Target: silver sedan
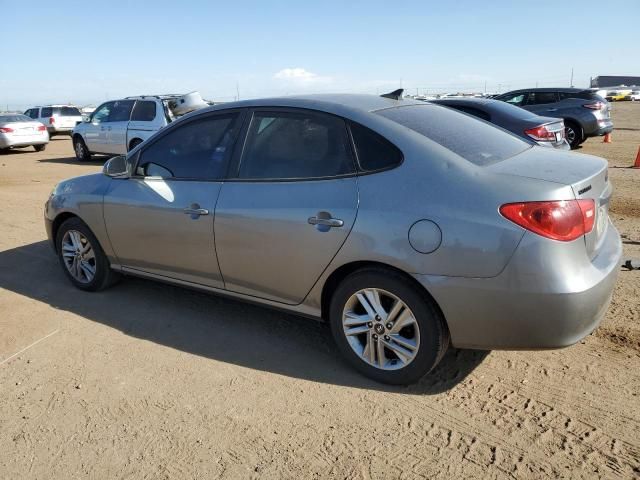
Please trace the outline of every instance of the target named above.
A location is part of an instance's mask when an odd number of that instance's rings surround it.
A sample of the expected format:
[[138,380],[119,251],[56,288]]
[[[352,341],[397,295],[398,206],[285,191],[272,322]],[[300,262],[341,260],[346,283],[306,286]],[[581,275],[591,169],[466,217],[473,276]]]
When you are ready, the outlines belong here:
[[341,354],[360,372],[380,382],[404,384],[417,381],[438,363],[448,346],[487,349],[533,349],[565,347],[576,342],[596,328],[608,306],[620,264],[621,240],[607,213],[612,190],[604,159],[538,147],[491,125],[444,107],[415,101],[364,95],[322,95],[246,101],[211,107],[183,117],[125,155],[110,159],[101,173],[69,179],[57,185],[45,205],[46,230],[66,275],[77,288],[94,292],[112,284],[125,273],[252,301],[328,322]]
[[36,151],[44,151],[49,140],[49,136],[46,127],[41,123],[21,114],[5,114],[0,116],[0,152],[15,148],[33,146]]

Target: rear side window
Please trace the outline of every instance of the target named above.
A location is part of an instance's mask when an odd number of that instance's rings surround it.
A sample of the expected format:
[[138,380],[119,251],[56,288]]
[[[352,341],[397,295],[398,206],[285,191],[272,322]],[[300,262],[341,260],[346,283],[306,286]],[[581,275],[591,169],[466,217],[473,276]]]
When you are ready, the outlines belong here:
[[489,165],[506,159],[528,149],[531,145],[506,132],[491,125],[474,119],[450,109],[428,104],[424,105],[412,105],[381,110],[376,113],[395,122],[419,133],[472,163],[479,166]]
[[153,101],[136,101],[132,114],[131,119],[133,121],[153,121],[156,116],[156,103]]
[[129,121],[134,102],[133,100],[121,100],[113,103],[112,109],[109,114],[108,122]]
[[398,165],[402,162],[403,158],[401,151],[382,136],[365,127],[358,124],[352,123],[350,127],[356,151],[358,162],[362,170],[371,171],[392,168]]
[[531,92],[528,97],[527,104],[528,105],[555,103],[557,101],[555,92]]
[[141,152],[136,174],[143,176],[157,176],[165,178],[200,180],[213,180],[225,178],[230,154],[231,154],[237,121],[237,114],[228,114],[192,121],[186,124],[177,126]]
[[314,112],[255,112],[248,133],[240,168],[239,177],[246,179],[301,179],[331,177],[352,173],[354,169],[345,123],[341,118]]
[[41,110],[41,116],[42,118],[51,117],[53,113],[53,111],[51,107],[43,107]]

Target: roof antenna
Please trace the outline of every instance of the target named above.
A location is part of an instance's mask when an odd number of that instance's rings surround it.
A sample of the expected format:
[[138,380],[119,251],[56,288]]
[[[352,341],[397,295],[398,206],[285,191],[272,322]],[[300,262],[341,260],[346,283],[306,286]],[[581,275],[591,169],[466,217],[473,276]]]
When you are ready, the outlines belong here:
[[389,93],[380,95],[381,97],[388,98],[396,100],[401,100],[403,97],[404,88],[400,88]]

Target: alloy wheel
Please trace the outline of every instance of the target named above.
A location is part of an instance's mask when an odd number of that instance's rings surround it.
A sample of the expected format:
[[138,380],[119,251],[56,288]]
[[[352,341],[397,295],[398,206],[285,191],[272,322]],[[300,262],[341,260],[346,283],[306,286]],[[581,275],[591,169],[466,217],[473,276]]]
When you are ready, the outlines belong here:
[[61,248],[61,252],[64,263],[68,271],[75,280],[85,284],[89,283],[94,279],[96,271],[96,260],[93,248],[88,239],[80,232],[76,230],[68,230],[63,236]]
[[387,291],[375,288],[367,288],[354,293],[347,301],[343,310],[342,324],[344,333],[351,348],[364,362],[381,370],[397,370],[405,367],[415,359],[420,347],[420,332],[418,323],[412,311],[401,299]]

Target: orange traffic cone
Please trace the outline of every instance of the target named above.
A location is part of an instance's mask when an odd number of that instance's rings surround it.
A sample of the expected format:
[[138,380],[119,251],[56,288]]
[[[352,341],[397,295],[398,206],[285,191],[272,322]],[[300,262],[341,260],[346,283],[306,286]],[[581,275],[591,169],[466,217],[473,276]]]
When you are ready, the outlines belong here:
[[612,143],[611,137],[611,133],[606,133],[604,136],[603,144],[604,143]]
[[634,166],[633,164],[632,168],[640,168],[640,147],[639,147],[637,155],[635,161]]

